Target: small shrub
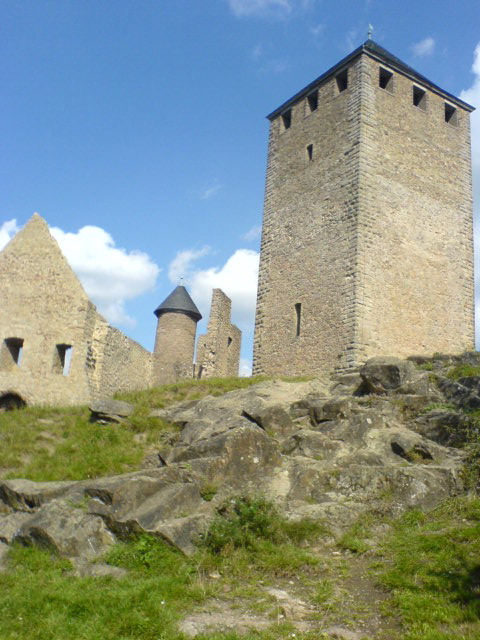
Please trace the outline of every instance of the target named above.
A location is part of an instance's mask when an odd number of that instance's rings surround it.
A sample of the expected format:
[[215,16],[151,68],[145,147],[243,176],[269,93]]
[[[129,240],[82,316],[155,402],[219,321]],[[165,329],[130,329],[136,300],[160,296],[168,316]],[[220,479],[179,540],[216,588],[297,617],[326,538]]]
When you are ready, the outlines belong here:
[[207,483],[201,487],[200,492],[201,497],[206,501],[211,501],[217,493],[218,492],[218,488],[216,485]]
[[418,369],[426,371],[432,371],[434,370],[434,366],[433,362],[426,362],[424,363],[418,364],[417,367]]
[[304,541],[325,532],[325,528],[319,523],[311,520],[289,521],[282,517],[275,505],[263,497],[240,496],[230,498],[220,509],[203,540],[203,546],[213,553],[217,554],[229,548],[241,548],[253,550],[258,548],[260,540],[277,544]]

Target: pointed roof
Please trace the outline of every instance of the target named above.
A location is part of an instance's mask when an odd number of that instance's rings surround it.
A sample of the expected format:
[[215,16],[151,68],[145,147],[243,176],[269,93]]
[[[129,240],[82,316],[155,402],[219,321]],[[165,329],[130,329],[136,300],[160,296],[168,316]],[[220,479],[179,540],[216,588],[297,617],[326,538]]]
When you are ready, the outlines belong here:
[[382,62],[398,72],[427,87],[434,92],[447,99],[458,106],[471,112],[475,108],[444,90],[432,82],[378,44],[369,38],[359,47],[321,75],[303,89],[297,93],[266,117],[271,120],[284,111],[303,97],[307,95],[321,83],[339,72],[353,60],[363,54]]
[[155,310],[154,313],[158,318],[163,314],[168,312],[181,313],[189,316],[198,322],[202,317],[198,309],[184,286],[178,285]]

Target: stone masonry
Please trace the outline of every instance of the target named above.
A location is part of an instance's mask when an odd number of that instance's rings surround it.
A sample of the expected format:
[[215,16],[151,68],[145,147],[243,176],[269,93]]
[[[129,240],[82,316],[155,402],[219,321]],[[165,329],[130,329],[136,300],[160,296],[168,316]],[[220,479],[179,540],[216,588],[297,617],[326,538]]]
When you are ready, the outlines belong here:
[[199,336],[197,347],[197,361],[196,374],[198,378],[215,377],[224,377],[238,375],[241,341],[241,331],[231,323],[231,301],[221,289],[213,289],[209,321],[206,335]]
[[119,391],[142,388],[151,377],[152,357],[148,351],[109,325],[92,304],[49,231],[45,221],[36,213],[23,229],[9,243],[0,254],[1,287],[0,292],[0,398],[12,393],[28,404],[72,405],[87,403],[98,397]]
[[313,374],[356,367],[374,355],[432,354],[436,352],[459,352],[474,348],[473,236],[469,115],[473,108],[441,89],[370,40],[269,115],[271,119],[254,346],[253,374]]
[[[99,314],[63,255],[55,239],[50,235],[47,223],[36,213],[25,226],[0,253],[0,409],[20,403],[39,405],[73,405],[86,404],[116,392],[143,389],[154,385],[193,377],[193,363],[196,323],[201,316],[185,290],[193,307],[189,309],[190,315],[164,306],[176,290],[155,310],[159,320],[154,355],[111,325]],[[228,375],[238,375],[239,358],[237,350],[235,356],[228,360]],[[238,346],[240,341],[238,336],[232,332]]]

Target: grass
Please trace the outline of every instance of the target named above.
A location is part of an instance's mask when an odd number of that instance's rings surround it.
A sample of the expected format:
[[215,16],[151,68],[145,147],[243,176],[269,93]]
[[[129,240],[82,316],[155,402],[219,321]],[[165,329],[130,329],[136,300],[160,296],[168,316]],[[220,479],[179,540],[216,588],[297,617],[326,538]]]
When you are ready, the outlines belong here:
[[410,512],[394,524],[393,532],[381,547],[386,568],[381,576],[382,583],[393,592],[393,602],[402,615],[406,630],[402,640],[477,640],[480,636],[480,498],[466,496],[450,500],[427,515],[417,511]]
[[463,377],[469,377],[480,376],[480,366],[476,366],[467,364],[460,364],[450,368],[447,374],[447,377],[453,380],[457,380]]
[[[262,498],[237,498],[247,510],[238,528],[249,530],[249,548],[226,546],[217,552],[204,545],[195,556],[187,558],[154,537],[146,536],[116,544],[103,560],[114,566],[126,569],[128,573],[124,578],[77,578],[70,575],[71,564],[36,548],[13,547],[9,554],[9,572],[0,573],[0,592],[2,596],[2,640],[59,640],[65,638],[84,640],[180,640],[186,638],[176,630],[179,619],[209,598],[220,594],[221,585],[205,578],[213,567],[229,581],[232,601],[239,595],[249,598],[252,603],[259,600],[259,580],[267,583],[280,575],[296,575],[307,568],[318,565],[318,559],[306,550],[300,549],[291,541],[307,535],[312,539],[322,528],[313,526],[311,521],[287,528],[290,533],[277,543],[278,527],[283,522],[273,506]],[[290,624],[279,624],[272,621],[272,629],[252,632],[242,637],[258,640],[295,637],[299,640],[318,637],[307,633],[292,636],[293,628]],[[237,640],[236,633],[217,633],[200,636],[206,640]]]
[[209,379],[202,381],[189,381],[118,396],[134,405],[135,409],[131,417],[121,424],[100,425],[89,421],[90,413],[86,407],[53,408],[49,407],[29,407],[0,414],[0,477],[20,477],[38,481],[77,480],[119,474],[137,469],[148,450],[162,450],[178,430],[175,426],[167,423],[160,418],[148,415],[152,409],[211,395],[219,395],[235,389],[245,388],[265,378],[246,378]]

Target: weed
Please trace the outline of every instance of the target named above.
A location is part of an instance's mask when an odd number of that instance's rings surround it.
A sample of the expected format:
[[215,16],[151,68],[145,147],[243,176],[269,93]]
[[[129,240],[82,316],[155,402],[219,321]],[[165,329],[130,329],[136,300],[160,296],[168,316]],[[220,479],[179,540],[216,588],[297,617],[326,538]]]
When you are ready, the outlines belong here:
[[435,367],[434,366],[433,362],[423,362],[425,363],[417,364],[417,369],[418,369],[426,371],[433,371]]
[[480,366],[476,366],[467,364],[460,364],[456,365],[449,370],[447,374],[447,377],[453,380],[457,380],[463,377],[469,377],[480,376]]
[[200,494],[205,501],[211,501],[217,493],[218,491],[218,486],[214,484],[208,483],[207,483],[202,486],[200,490]]

